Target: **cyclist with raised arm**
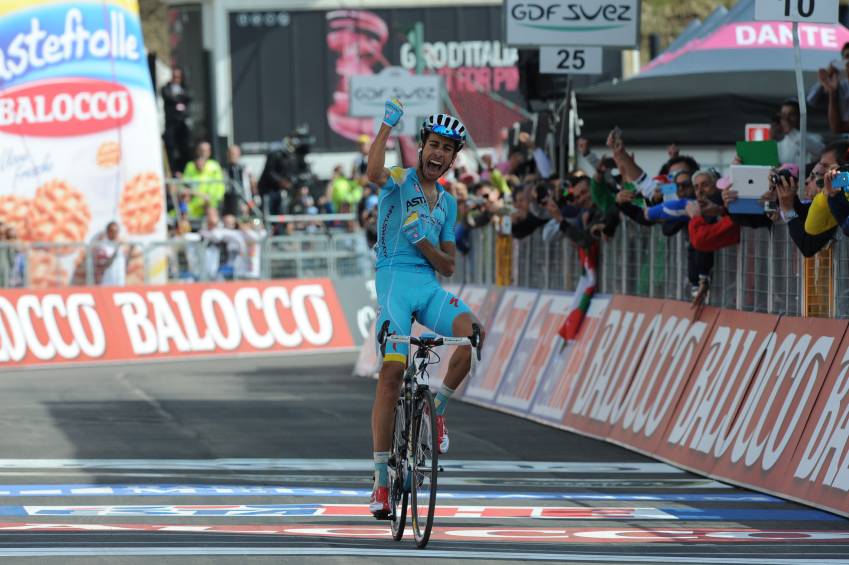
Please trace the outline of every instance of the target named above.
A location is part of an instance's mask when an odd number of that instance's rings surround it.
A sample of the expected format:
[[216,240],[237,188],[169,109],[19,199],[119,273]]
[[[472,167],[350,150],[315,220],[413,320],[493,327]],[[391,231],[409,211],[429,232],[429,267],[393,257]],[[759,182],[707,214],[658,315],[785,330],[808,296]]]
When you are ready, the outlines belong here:
[[[386,144],[392,130],[403,114],[403,106],[398,99],[387,100],[383,123],[369,151],[367,173],[370,180],[381,187],[379,196],[376,280],[379,309],[376,328],[381,328],[386,321],[391,334],[410,335],[413,318],[440,335],[453,336],[472,336],[476,325],[483,331],[478,320],[461,300],[441,287],[434,273],[449,277],[454,273],[455,257],[454,227],[457,215],[457,202],[437,181],[452,165],[466,138],[465,126],[456,118],[445,114],[433,114],[422,123],[418,162],[416,168],[384,168]],[[388,464],[395,409],[407,360],[408,345],[392,343],[385,347],[372,414],[372,426],[375,473],[374,487],[370,502],[370,510],[377,519],[386,519],[390,516]],[[444,415],[448,400],[470,371],[472,347],[457,347],[450,360],[446,377],[434,400],[439,453],[446,453],[449,444]]]

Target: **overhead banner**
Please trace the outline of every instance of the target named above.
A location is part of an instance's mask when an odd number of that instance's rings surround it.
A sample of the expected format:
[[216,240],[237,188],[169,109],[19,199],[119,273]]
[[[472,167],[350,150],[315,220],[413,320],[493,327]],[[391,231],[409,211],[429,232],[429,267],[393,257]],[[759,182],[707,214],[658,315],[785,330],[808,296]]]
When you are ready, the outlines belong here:
[[[22,241],[54,243],[87,242],[99,236],[110,221],[118,221],[124,236],[140,243],[165,239],[165,206],[157,109],[149,73],[136,0],[97,0],[66,2],[51,0],[0,3],[0,223],[13,226]],[[30,287],[67,285],[82,260],[80,247],[69,246],[30,252],[27,257]],[[164,275],[164,255],[149,261],[149,276]]]

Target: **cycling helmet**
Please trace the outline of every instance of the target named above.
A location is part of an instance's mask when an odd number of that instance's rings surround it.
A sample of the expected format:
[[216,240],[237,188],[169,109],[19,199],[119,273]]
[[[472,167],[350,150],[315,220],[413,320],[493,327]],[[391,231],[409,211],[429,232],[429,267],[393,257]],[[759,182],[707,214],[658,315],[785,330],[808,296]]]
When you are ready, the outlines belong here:
[[466,138],[466,129],[460,120],[452,116],[441,113],[429,115],[423,122],[420,134],[420,137],[423,141],[428,133],[433,133],[453,140],[457,142],[457,151],[460,151],[464,145]]

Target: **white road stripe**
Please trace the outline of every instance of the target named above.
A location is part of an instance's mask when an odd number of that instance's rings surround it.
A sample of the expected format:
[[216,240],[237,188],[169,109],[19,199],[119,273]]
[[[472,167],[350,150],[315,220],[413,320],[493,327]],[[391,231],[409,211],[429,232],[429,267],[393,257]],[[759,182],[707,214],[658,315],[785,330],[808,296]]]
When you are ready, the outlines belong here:
[[[324,547],[319,548],[257,547],[100,547],[85,548],[0,548],[0,557],[64,557],[85,556],[90,557],[121,556],[254,555],[287,556],[357,556],[380,557],[411,557],[410,548],[398,549]],[[849,565],[849,559],[824,557],[812,559],[762,558],[705,557],[614,555],[563,553],[460,551],[427,549],[421,557],[436,558],[452,558],[535,561],[586,562],[618,564],[644,563],[661,564],[731,565]]]
[[[373,461],[369,459],[221,459],[199,460],[173,459],[109,459],[99,460],[77,459],[0,459],[0,469],[90,469],[177,470],[230,470],[239,471],[258,470],[341,471],[373,471]],[[684,471],[664,463],[628,462],[562,462],[528,461],[452,460],[448,460],[440,464],[445,471],[460,472],[568,473],[594,474],[683,474]]]

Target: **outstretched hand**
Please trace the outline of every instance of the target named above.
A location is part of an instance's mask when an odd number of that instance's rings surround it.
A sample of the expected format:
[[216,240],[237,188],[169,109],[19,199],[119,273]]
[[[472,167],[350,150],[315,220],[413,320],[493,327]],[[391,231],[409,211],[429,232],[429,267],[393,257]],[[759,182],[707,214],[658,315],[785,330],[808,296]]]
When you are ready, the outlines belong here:
[[393,98],[385,101],[385,112],[383,120],[383,123],[391,127],[393,127],[397,125],[403,115],[404,111],[402,102],[397,98]]

